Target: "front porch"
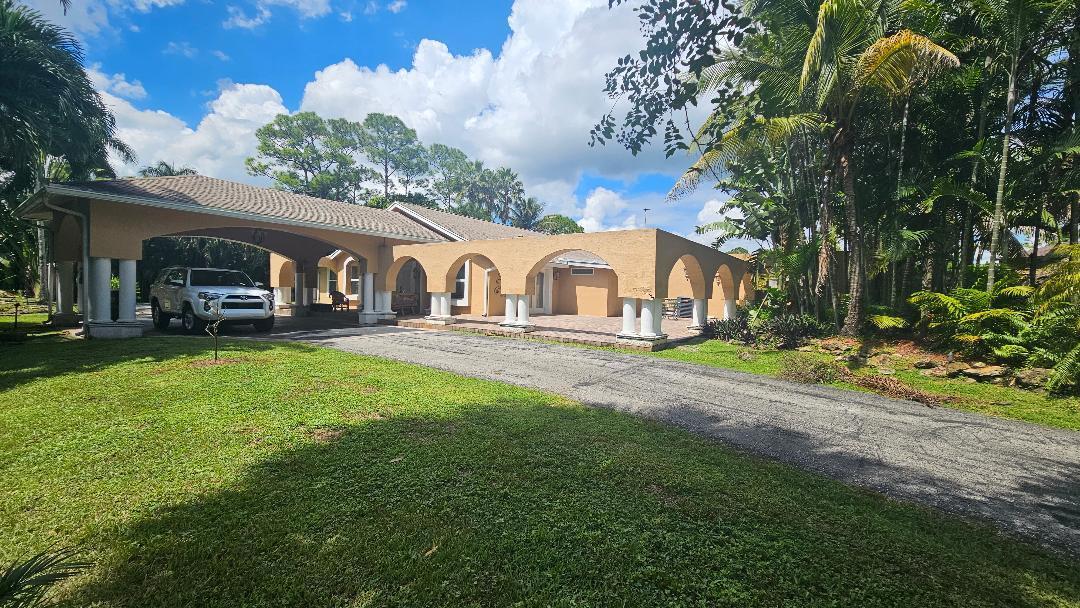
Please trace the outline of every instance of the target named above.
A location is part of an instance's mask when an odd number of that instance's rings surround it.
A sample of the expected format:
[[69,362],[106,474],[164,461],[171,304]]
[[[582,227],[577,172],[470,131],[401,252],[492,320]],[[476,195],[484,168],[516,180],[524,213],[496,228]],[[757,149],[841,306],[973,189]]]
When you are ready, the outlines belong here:
[[501,325],[505,320],[505,316],[488,316],[464,314],[454,316],[454,324],[436,326],[422,317],[398,318],[397,325],[403,327],[471,332],[489,335],[513,337],[597,346],[629,348],[643,350],[659,350],[691,339],[699,335],[698,331],[690,330],[691,318],[663,318],[662,329],[667,338],[660,340],[640,340],[619,338],[618,334],[623,330],[623,319],[619,317],[607,317],[576,315],[548,314],[532,315],[530,319],[532,326],[531,331],[527,332]]

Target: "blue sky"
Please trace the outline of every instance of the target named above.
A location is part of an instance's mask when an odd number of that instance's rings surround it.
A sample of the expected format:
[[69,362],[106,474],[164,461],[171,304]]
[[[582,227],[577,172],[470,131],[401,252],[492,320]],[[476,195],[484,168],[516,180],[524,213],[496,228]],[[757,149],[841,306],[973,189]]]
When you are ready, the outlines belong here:
[[[492,166],[509,166],[521,175],[528,192],[546,203],[550,211],[571,215],[590,231],[643,225],[643,208],[649,208],[648,223],[707,242],[710,238],[693,234],[693,226],[716,217],[718,193],[707,187],[674,204],[663,198],[688,158],[665,159],[658,145],[636,158],[614,144],[594,149],[587,145],[589,128],[612,103],[602,92],[604,74],[619,56],[636,50],[641,42],[634,13],[626,7],[608,9],[606,0],[429,1],[413,0],[239,0],[219,3],[200,0],[75,0],[68,15],[61,14],[58,0],[34,0],[27,3],[76,32],[87,49],[87,63],[103,96],[116,115],[122,138],[135,148],[141,165],[163,160],[188,165],[216,177],[261,183],[244,172],[243,160],[254,152],[254,130],[280,113],[306,110],[358,120],[372,110],[396,114],[417,130],[424,141],[451,144]],[[120,170],[131,175],[138,165]]]

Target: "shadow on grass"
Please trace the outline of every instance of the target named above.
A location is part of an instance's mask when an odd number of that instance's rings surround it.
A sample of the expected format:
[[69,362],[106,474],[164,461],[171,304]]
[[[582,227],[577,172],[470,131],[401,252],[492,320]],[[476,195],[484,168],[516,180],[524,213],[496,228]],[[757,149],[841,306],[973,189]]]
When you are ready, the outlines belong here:
[[815,476],[734,454],[686,434],[608,412],[527,404],[520,400],[483,404],[439,416],[374,418],[331,429],[313,429],[309,440],[263,461],[232,487],[207,493],[90,541],[109,547],[92,579],[73,591],[72,605],[159,606],[303,605],[308,606],[407,605],[654,605],[680,603],[703,605],[1032,606],[1080,597],[1080,574],[1066,562],[1000,538],[990,530],[889,501]]
[[[174,340],[139,339],[103,340],[70,339],[55,335],[28,336],[21,342],[0,344],[0,391],[11,389],[36,379],[74,375],[102,370],[128,361],[163,361],[180,356],[213,357],[213,341],[208,337],[195,336]],[[238,342],[222,340],[222,354],[235,350],[252,351],[267,350],[273,346],[252,341]],[[62,348],[57,348],[58,343],[63,343]]]

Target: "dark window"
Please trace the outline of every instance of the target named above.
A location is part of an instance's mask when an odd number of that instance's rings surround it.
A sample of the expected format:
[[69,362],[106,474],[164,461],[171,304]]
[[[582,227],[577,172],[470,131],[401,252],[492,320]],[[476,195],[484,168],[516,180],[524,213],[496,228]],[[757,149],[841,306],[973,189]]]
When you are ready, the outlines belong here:
[[332,270],[328,270],[328,292],[338,291],[338,277],[336,272]]
[[247,287],[254,287],[253,283],[245,273],[237,271],[223,270],[191,270],[191,276],[190,285],[200,287],[230,287],[234,286]]
[[463,264],[457,275],[455,285],[455,289],[451,297],[452,299],[461,300],[465,298],[466,288],[466,268]]
[[593,268],[589,268],[571,267],[571,275],[593,275]]

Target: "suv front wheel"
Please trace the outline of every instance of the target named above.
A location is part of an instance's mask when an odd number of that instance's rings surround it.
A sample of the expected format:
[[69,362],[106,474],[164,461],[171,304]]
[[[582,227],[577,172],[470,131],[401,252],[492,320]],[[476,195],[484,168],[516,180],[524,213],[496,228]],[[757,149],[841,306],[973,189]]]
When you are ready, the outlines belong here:
[[181,317],[182,326],[185,332],[192,334],[203,332],[206,326],[206,322],[195,315],[190,303],[185,303]]

